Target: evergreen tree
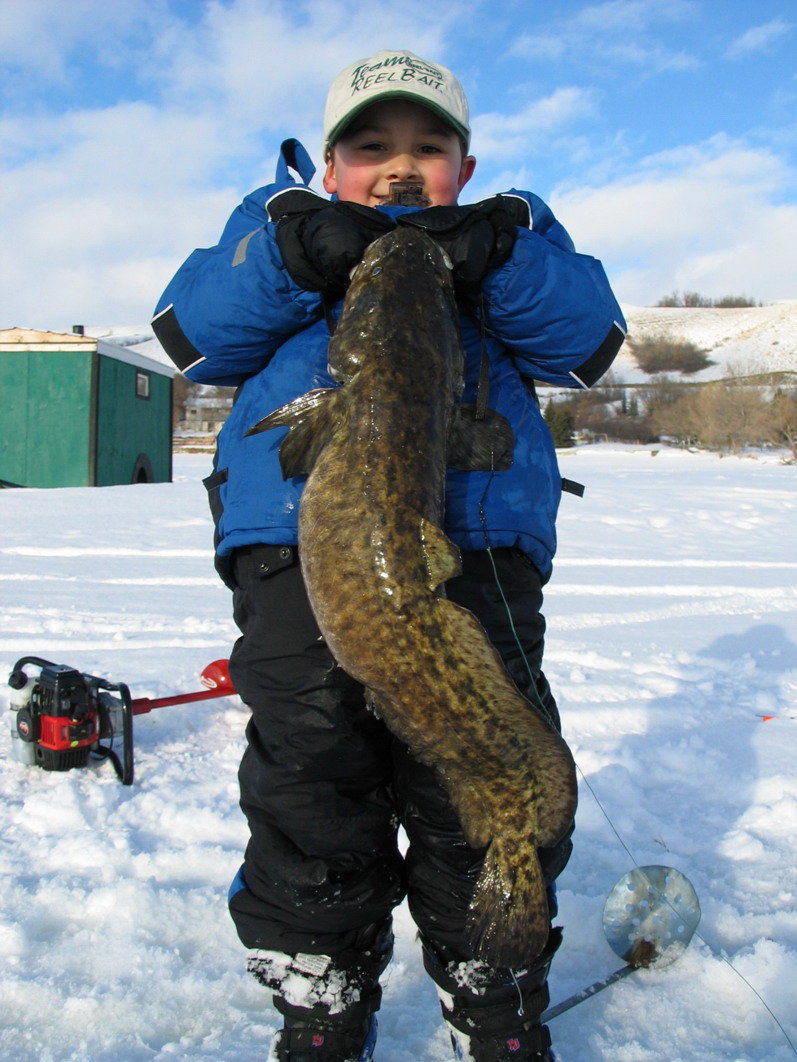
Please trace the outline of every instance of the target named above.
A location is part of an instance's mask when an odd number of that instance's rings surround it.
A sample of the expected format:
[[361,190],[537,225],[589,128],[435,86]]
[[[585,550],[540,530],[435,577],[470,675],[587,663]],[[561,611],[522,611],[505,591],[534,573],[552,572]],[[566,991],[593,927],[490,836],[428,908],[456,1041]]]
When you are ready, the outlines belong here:
[[575,445],[575,418],[570,411],[555,405],[552,400],[549,400],[544,412],[544,418],[550,431],[556,448],[568,448]]

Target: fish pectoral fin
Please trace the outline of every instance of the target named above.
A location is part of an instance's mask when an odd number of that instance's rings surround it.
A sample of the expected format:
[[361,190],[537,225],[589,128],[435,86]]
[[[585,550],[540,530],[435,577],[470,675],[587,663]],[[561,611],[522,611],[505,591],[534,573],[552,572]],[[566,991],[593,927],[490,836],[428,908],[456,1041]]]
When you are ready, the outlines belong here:
[[425,518],[421,519],[421,532],[423,549],[425,555],[429,577],[428,588],[434,591],[447,580],[460,574],[462,570],[461,557],[459,549],[445,534],[438,526]]
[[503,415],[492,409],[487,409],[482,419],[476,419],[476,407],[468,404],[459,404],[454,407],[454,415],[451,420],[447,443],[447,463],[449,468],[466,471],[501,471],[512,467],[515,438],[510,423]]
[[286,426],[290,429],[280,446],[280,463],[284,479],[310,474],[319,455],[327,444],[339,422],[341,410],[341,388],[327,388],[312,390],[267,415],[246,432],[247,436],[267,431],[277,427]]
[[474,781],[452,764],[441,772],[441,779],[448,792],[468,845],[474,848],[486,847],[492,838],[493,823],[489,813],[489,806],[485,801],[482,794],[472,782]]
[[373,690],[368,687],[365,687],[364,692],[364,697],[368,710],[377,718],[381,719],[382,718],[378,695]]

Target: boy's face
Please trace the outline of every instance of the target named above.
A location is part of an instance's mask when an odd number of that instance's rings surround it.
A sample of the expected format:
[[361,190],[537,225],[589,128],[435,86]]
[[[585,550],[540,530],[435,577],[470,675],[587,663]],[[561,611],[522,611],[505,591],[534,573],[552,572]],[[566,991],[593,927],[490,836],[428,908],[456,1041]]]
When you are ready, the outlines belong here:
[[334,146],[325,173],[323,184],[328,194],[336,193],[339,199],[373,207],[389,195],[391,182],[413,180],[422,183],[424,193],[434,205],[455,205],[460,191],[471,177],[477,160],[471,156],[463,156],[462,144],[456,132],[429,109],[406,100],[385,100],[372,105],[357,116]]

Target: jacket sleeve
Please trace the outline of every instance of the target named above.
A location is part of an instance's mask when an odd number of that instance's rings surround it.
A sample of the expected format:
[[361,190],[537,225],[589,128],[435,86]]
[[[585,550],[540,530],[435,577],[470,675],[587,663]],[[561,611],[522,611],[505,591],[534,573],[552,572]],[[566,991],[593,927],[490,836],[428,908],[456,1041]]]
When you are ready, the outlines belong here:
[[275,183],[261,188],[246,197],[227,222],[218,246],[194,251],[174,276],[159,300],[151,326],[159,341],[179,369],[194,382],[234,386],[266,366],[276,349],[291,335],[313,323],[323,314],[320,295],[302,290],[285,271],[275,237],[275,225],[268,220],[268,200],[288,187],[299,187],[287,173],[287,164],[295,166],[306,181],[311,178],[314,167],[297,141],[286,141],[282,146]]
[[513,190],[507,194],[522,197],[531,207],[531,226],[520,230],[510,258],[486,277],[482,289],[485,325],[514,356],[521,373],[544,382],[573,387],[590,387],[609,369],[625,338],[626,324],[600,261],[576,252],[569,236],[544,201],[530,193]]

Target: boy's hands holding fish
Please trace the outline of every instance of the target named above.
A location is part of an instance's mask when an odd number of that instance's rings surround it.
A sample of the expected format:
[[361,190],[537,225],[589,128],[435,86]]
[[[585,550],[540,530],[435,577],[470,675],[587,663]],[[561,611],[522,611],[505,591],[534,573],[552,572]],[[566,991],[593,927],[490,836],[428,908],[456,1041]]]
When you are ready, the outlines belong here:
[[[461,296],[477,291],[486,274],[508,258],[515,242],[518,226],[530,227],[530,211],[527,203],[519,197],[495,196],[476,205],[460,206],[430,206],[417,212],[401,214],[394,220],[379,209],[345,201],[328,204],[312,193],[291,191],[286,194],[285,213],[278,216],[276,235],[285,267],[299,286],[332,298],[340,298],[348,286],[352,270],[361,260],[371,242],[398,224],[412,225],[423,229],[444,248],[451,264],[455,288]],[[396,202],[383,204],[402,206],[400,195]]]

